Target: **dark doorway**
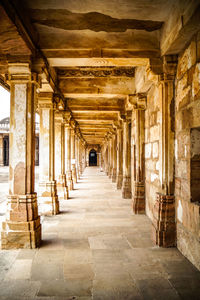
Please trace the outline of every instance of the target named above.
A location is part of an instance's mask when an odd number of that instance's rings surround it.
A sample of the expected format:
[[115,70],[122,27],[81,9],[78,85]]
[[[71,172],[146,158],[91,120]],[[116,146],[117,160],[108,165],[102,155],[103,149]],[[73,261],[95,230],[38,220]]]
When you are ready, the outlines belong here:
[[92,149],[89,154],[89,166],[97,166],[97,154],[95,150],[93,149]]
[[9,164],[9,137],[7,136],[5,136],[3,140],[3,154],[4,166],[8,166]]

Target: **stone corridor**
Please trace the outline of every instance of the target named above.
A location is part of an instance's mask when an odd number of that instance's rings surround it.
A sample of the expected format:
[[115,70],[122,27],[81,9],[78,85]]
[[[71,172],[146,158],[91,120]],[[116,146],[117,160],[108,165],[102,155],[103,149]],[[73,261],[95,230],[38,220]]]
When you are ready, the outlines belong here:
[[122,199],[121,191],[116,189],[116,185],[102,172],[96,167],[87,167],[80,180],[75,186],[75,190],[70,192],[70,198],[60,202],[60,213],[54,216],[42,218],[42,244],[39,249],[25,250],[26,249],[16,250],[0,251],[0,300],[26,300],[41,299],[45,300],[100,299],[104,300],[145,299],[154,299],[171,300],[176,299],[195,300],[200,299],[200,273],[188,260],[184,258],[176,248],[161,248],[154,246],[151,240],[151,231],[150,220],[144,215],[133,215],[131,207],[131,199]]

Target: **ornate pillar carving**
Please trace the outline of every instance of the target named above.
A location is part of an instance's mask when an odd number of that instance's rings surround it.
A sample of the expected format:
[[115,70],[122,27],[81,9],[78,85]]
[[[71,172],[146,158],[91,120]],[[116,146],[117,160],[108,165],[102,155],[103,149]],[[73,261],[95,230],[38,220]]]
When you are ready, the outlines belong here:
[[59,198],[66,200],[69,197],[68,192],[68,188],[66,180],[65,167],[65,136],[63,118],[63,113],[58,111],[55,115],[55,177],[57,184],[57,191]]
[[71,116],[70,114],[66,114],[65,116],[66,120],[65,125],[65,153],[66,169],[67,183],[69,190],[73,190],[73,181],[72,177],[71,162],[71,127],[70,120]]
[[1,242],[2,249],[23,248],[35,248],[39,246],[41,241],[41,232],[40,217],[38,216],[37,195],[35,192],[34,180],[35,174],[35,110],[34,105],[36,97],[37,74],[31,72],[28,62],[15,64],[10,64],[8,69],[9,73],[8,78],[10,82],[11,102],[10,108],[11,112],[10,117],[10,149],[9,172],[9,194],[7,202],[7,209],[6,220],[2,223]]
[[39,189],[38,204],[40,213],[46,215],[54,215],[59,213],[59,204],[57,192],[57,188],[55,178],[55,162],[54,158],[55,147],[54,124],[55,102],[54,104],[53,93],[40,93],[38,100],[40,120],[40,146],[39,154],[40,152],[39,181]]
[[117,189],[121,189],[122,188],[123,174],[123,133],[122,128],[118,127],[117,130],[117,180],[116,178],[117,184]]
[[174,130],[173,126],[174,122],[174,84],[177,62],[177,56],[165,56],[163,59],[163,74],[159,76],[160,78],[160,93],[162,98],[161,101],[161,127],[159,148],[160,166],[160,170],[161,190],[157,194],[156,202],[154,207],[153,230],[153,239],[157,245],[165,247],[176,246],[176,234],[175,211],[174,186]]
[[122,192],[122,196],[124,199],[128,199],[131,198],[132,193],[131,192],[131,147],[130,143],[131,139],[131,120],[129,116],[130,115],[127,115],[125,120],[123,120],[123,175]]
[[77,176],[76,167],[76,163],[75,150],[76,152],[75,145],[75,124],[72,125],[73,128],[71,130],[71,161],[72,175],[73,183],[77,183]]
[[129,100],[133,107],[134,108],[132,112],[135,123],[135,147],[133,153],[133,159],[132,166],[134,166],[134,177],[133,200],[133,212],[136,214],[145,214],[145,184],[144,179],[145,173],[144,175],[145,163],[144,151],[145,139],[145,127],[144,129],[145,123],[145,116],[144,111],[146,108],[146,94],[136,94],[129,96]]

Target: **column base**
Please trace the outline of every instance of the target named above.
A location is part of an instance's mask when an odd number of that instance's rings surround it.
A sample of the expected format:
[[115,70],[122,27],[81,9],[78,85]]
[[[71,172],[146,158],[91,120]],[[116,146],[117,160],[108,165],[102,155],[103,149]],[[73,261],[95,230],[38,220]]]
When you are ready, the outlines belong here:
[[122,197],[125,199],[131,199],[132,195],[131,188],[131,178],[129,177],[125,177],[123,178],[122,189]]
[[38,206],[40,215],[55,215],[59,213],[59,203],[58,198],[56,185],[56,181],[50,181],[46,182],[40,182],[39,185],[39,189]]
[[117,189],[121,189],[122,188],[123,176],[124,175],[117,175],[116,181],[117,183]]
[[74,189],[72,175],[72,171],[68,171],[67,174],[67,185],[69,189],[69,190],[73,190]]
[[172,195],[165,195],[158,193],[157,192],[157,197],[156,202],[154,206],[154,214],[152,228],[152,237],[155,244],[161,247],[172,247],[176,246],[176,233],[175,212],[175,203],[174,196]]
[[69,198],[68,185],[67,187],[66,180],[66,176],[64,175],[60,175],[58,180],[57,181],[57,192],[59,199],[66,200]]
[[113,183],[116,182],[116,169],[114,167],[112,170],[112,181]]
[[6,221],[2,223],[1,242],[1,249],[16,249],[23,248],[30,249],[39,247],[41,240],[41,229],[40,218],[38,215],[37,198],[37,194],[31,194],[29,195],[13,195],[8,196],[8,208],[7,217],[10,217]]
[[144,183],[142,182],[134,182],[134,188],[133,205],[133,212],[136,214],[145,214],[145,192]]

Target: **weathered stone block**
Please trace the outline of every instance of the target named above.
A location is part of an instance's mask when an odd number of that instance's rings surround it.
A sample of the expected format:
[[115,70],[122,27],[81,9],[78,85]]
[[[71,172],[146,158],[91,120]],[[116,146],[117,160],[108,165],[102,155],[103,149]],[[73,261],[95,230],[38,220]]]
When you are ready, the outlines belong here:
[[151,158],[152,144],[150,143],[146,144],[145,145],[145,158],[148,158],[146,159]]
[[200,94],[200,63],[199,63],[197,64],[196,64],[193,75],[192,86],[192,96],[195,98],[199,98]]
[[178,222],[177,225],[177,247],[182,254],[186,257],[200,270],[200,261],[199,257],[200,249],[200,245],[198,237],[196,237],[187,230],[182,224]]
[[179,58],[178,66],[177,71],[177,77],[178,79],[182,77],[185,72],[193,66],[196,62],[196,42],[194,41],[192,41],[189,46]]
[[188,76],[186,72],[182,79],[179,80],[177,85],[176,96],[176,109],[178,110],[183,107],[187,105],[188,104],[190,100],[189,96],[190,94],[191,88],[190,84],[188,87]]
[[153,143],[153,158],[158,158],[158,142],[154,142],[156,143]]
[[159,127],[160,126],[156,125],[150,128],[150,142],[156,141],[159,140]]

